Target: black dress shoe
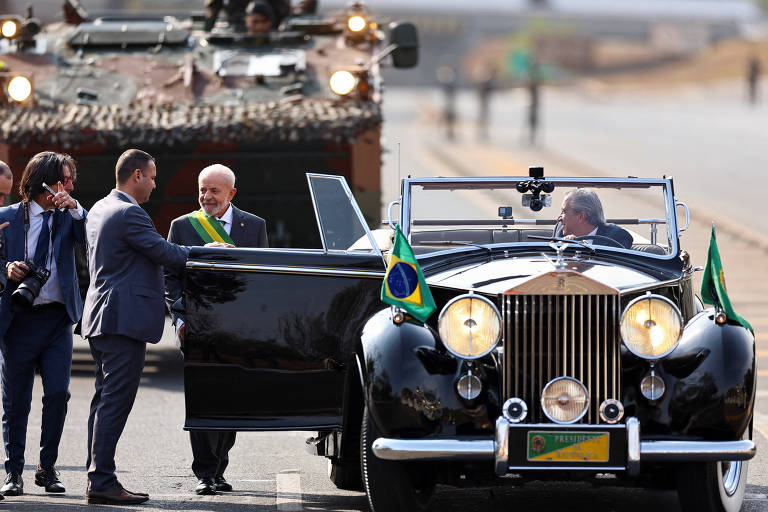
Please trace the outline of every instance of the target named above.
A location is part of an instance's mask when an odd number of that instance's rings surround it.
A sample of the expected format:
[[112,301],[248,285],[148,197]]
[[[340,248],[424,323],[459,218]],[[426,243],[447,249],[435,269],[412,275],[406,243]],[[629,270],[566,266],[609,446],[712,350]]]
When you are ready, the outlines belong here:
[[53,467],[42,467],[38,465],[35,475],[35,483],[37,486],[44,487],[46,492],[55,493],[61,493],[65,492],[65,488],[59,479],[59,472]]
[[131,493],[123,488],[118,482],[112,488],[102,492],[86,490],[86,504],[101,504],[124,505],[139,504],[149,500],[148,496],[139,495]]
[[197,485],[195,489],[196,494],[201,495],[216,495],[216,484],[212,478],[200,478]]
[[19,496],[23,494],[23,481],[20,474],[16,473],[9,473],[6,478],[2,487],[0,487],[0,493],[6,496]]
[[232,485],[226,481],[223,476],[215,477],[215,486],[217,491],[228,492],[232,491],[233,489]]

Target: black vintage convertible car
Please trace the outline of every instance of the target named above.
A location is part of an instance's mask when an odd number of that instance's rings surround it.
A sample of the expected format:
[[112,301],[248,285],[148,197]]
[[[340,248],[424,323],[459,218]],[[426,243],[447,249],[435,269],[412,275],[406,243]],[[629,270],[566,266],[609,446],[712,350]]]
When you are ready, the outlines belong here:
[[[688,208],[676,200],[671,179],[546,178],[537,169],[528,177],[460,178],[408,178],[401,182],[401,197],[390,205],[389,227],[370,231],[343,178],[325,175],[307,175],[323,248],[301,249],[193,249],[186,270],[187,339],[185,357],[186,429],[263,430],[302,430],[318,432],[307,440],[309,450],[329,459],[329,477],[340,488],[366,490],[373,511],[428,510],[435,484],[489,485],[547,479],[577,479],[654,488],[677,488],[683,511],[739,511],[747,479],[747,461],[756,454],[751,429],[755,396],[755,349],[753,333],[715,308],[706,309],[691,285],[695,270],[678,237],[688,224]],[[423,323],[379,299],[396,224],[411,245],[438,309]],[[579,237],[567,218],[586,208],[568,200],[587,188],[597,201],[596,228]]]

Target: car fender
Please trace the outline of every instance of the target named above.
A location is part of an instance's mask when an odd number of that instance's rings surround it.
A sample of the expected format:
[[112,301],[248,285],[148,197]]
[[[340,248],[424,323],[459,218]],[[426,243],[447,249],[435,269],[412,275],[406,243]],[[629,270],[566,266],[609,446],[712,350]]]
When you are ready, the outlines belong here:
[[646,400],[638,393],[637,404],[643,432],[647,435],[658,434],[701,438],[711,440],[739,440],[752,419],[756,388],[755,346],[753,333],[738,324],[734,323],[717,324],[714,320],[714,312],[710,309],[695,316],[686,324],[679,345],[669,356],[658,363],[657,372],[665,381],[666,391],[661,400],[654,404]]
[[497,410],[498,385],[498,379],[492,368],[476,362],[472,367],[484,383],[480,396],[473,400],[464,400],[456,393],[456,382],[466,371],[466,363],[454,357],[444,349],[437,333],[430,327],[410,319],[400,324],[393,323],[391,308],[387,308],[374,315],[363,328],[358,363],[363,384],[364,398],[378,430],[388,436],[410,438],[452,436],[461,430],[470,433],[489,433],[493,431],[492,413]]

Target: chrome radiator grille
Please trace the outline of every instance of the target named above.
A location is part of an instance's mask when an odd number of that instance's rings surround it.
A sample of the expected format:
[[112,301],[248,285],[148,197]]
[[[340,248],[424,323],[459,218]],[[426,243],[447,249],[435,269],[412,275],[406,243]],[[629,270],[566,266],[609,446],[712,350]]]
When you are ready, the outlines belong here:
[[520,397],[529,405],[528,422],[549,422],[541,410],[540,393],[548,381],[560,376],[569,376],[580,380],[586,387],[590,396],[589,408],[581,423],[599,423],[599,405],[607,398],[620,399],[620,361],[618,329],[619,317],[619,295],[505,295],[503,299],[504,343],[504,398]]

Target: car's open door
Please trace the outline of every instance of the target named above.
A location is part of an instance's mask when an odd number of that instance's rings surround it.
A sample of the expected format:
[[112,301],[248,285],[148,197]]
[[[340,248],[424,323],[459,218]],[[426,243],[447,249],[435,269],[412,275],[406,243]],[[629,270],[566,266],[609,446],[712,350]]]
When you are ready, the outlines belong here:
[[337,176],[307,174],[323,246],[319,249],[219,249],[193,248],[187,264],[184,297],[186,312],[185,368],[186,428],[249,430],[284,429],[316,429],[340,427],[345,381],[348,372],[357,372],[354,362],[354,352],[364,321],[383,306],[379,298],[384,269],[384,260],[344,179]]

